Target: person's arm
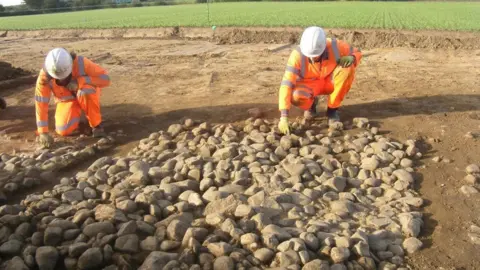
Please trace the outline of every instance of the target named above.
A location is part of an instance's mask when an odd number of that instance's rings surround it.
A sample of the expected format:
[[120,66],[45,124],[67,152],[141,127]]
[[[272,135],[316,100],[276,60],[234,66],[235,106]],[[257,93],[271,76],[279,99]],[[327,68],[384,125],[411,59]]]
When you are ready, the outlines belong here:
[[42,69],[39,74],[36,84],[35,91],[35,102],[36,118],[37,130],[39,134],[46,133],[49,131],[48,126],[48,109],[50,100],[51,92],[51,87],[48,76],[44,70]]
[[356,67],[357,67],[360,62],[362,55],[361,51],[359,49],[352,46],[346,42],[345,41],[337,40],[337,45],[339,49],[341,58],[342,57],[345,56],[353,56],[355,60],[354,61],[353,66]]
[[100,66],[93,62],[87,58],[82,56],[76,56],[79,58],[77,59],[80,76],[77,80],[78,84],[80,87],[87,84],[93,86],[102,88],[110,86],[110,78],[107,71]]
[[301,71],[300,68],[300,59],[301,55],[298,51],[294,50],[290,55],[287,64],[286,69],[284,73],[279,91],[279,108],[282,117],[286,117],[291,107],[291,103],[292,93],[293,89],[294,89],[297,78]]

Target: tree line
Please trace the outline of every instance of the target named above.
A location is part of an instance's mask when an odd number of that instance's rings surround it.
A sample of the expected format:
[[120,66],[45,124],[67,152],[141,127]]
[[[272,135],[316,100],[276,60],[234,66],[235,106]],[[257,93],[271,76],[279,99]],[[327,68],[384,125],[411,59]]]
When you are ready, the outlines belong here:
[[[162,5],[168,5],[192,3],[207,3],[207,1],[211,3],[218,2],[247,2],[244,0],[23,0],[24,4],[18,6],[6,7],[0,6],[0,17],[9,16],[30,15],[37,14],[86,10],[108,8],[117,8],[136,7]],[[272,2],[295,1],[325,1],[323,0],[246,0],[249,1],[267,1]],[[372,1],[416,1],[414,0],[369,0]],[[345,0],[348,1],[366,1],[364,0]]]
[[23,0],[25,4],[14,6],[4,7],[0,4],[0,17],[10,16],[29,15],[49,13],[75,11],[96,9],[109,8],[116,8],[139,7],[143,6],[166,5],[172,4],[172,0],[106,0]]

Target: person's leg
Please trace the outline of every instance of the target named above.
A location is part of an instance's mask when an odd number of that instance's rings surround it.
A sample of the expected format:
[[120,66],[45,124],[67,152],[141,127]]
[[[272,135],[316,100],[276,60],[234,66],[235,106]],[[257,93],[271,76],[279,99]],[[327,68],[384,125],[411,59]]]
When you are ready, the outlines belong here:
[[91,127],[93,128],[97,126],[102,123],[102,118],[100,110],[99,96],[96,89],[90,86],[86,86],[78,90],[77,95],[77,100],[82,110],[85,114],[88,121]]
[[73,133],[78,127],[80,121],[80,117],[81,109],[77,101],[70,101],[68,102],[59,102],[56,107],[55,117],[56,133],[62,136],[67,136]]
[[100,89],[89,86],[85,86],[77,92],[77,99],[79,104],[87,119],[92,130],[93,136],[99,137],[104,135],[104,131],[101,125],[102,121],[102,117],[100,109],[100,104],[99,100],[100,92],[99,94]]
[[335,110],[339,108],[350,89],[354,80],[355,74],[355,67],[351,66],[347,68],[338,67],[334,70],[332,75],[333,77],[333,92],[329,95],[328,100],[328,109]]

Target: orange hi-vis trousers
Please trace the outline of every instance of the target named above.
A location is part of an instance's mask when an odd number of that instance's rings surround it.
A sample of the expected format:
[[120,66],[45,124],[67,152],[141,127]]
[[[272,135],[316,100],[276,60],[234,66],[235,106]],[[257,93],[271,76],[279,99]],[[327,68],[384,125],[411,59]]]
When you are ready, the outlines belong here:
[[101,115],[99,99],[100,93],[100,88],[95,89],[94,87],[85,86],[85,87],[77,91],[76,99],[57,103],[55,117],[56,132],[62,136],[67,136],[73,133],[78,128],[82,112],[84,112],[90,126],[95,127],[99,125],[102,121],[102,115]]
[[292,104],[297,107],[301,108],[303,110],[309,110],[314,102],[314,98],[320,95],[328,95],[328,108],[338,108],[351,88],[355,75],[355,68],[352,64],[352,66],[345,68],[339,66],[335,68],[331,75],[323,80],[318,80],[304,84],[297,84],[292,92]]

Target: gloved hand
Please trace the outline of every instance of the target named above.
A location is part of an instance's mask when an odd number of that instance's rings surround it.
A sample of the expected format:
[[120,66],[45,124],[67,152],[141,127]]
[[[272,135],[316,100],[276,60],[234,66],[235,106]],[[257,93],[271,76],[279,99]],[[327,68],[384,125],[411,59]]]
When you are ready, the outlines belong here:
[[279,122],[278,127],[281,133],[288,135],[290,135],[290,131],[289,127],[288,118],[286,117],[281,117]]
[[53,138],[47,133],[41,133],[39,136],[39,142],[43,147],[48,148],[53,144]]
[[353,56],[344,56],[342,57],[341,57],[339,61],[339,65],[343,67],[344,68],[351,66],[354,62],[355,61],[355,57]]
[[68,84],[66,87],[69,91],[76,92],[77,92],[78,88],[78,84],[77,81],[72,79]]

